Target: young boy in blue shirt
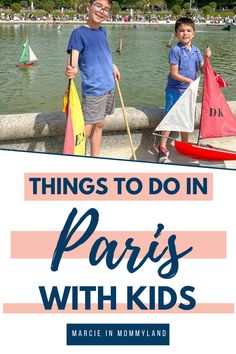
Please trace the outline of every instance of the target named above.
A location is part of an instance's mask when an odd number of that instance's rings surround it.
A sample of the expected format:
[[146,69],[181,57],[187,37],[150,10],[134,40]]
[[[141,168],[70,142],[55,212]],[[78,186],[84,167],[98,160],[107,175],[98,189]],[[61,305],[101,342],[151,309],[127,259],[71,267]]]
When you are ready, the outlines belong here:
[[86,137],[90,139],[90,146],[91,156],[98,156],[99,154],[102,137],[102,132],[104,125],[105,116],[113,113],[115,105],[115,79],[120,80],[120,73],[117,67],[113,64],[109,46],[107,39],[106,31],[99,25],[111,15],[112,0],[92,0],[87,6],[88,18],[87,23],[76,29],[72,32],[67,49],[68,54],[72,53],[72,58],[68,57],[65,73],[67,78],[75,78],[78,72],[78,65],[82,79],[82,107],[85,123]]
[[[192,40],[195,35],[195,24],[191,18],[183,17],[177,20],[175,24],[175,36],[179,42],[177,45],[170,49],[169,56],[169,64],[170,72],[168,76],[166,90],[166,99],[165,116],[172,107],[193,81],[197,79],[199,70],[203,71],[204,61],[200,51],[196,46],[192,45]],[[160,145],[155,147],[158,153],[158,158],[159,162],[167,162],[169,154],[169,152],[166,147],[167,140],[170,133],[169,131],[164,131],[161,140]],[[181,132],[181,140],[188,143],[188,132]],[[210,57],[211,53],[210,48],[207,48],[205,54],[206,56]]]

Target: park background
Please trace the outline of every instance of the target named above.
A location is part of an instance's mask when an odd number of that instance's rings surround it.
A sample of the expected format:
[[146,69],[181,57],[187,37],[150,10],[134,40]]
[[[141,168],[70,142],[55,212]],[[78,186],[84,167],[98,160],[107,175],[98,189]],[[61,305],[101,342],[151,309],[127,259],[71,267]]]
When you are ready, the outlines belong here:
[[[221,0],[213,2],[212,1],[194,0],[187,1],[183,0],[121,0],[117,1],[113,1],[111,20],[122,20],[128,16],[128,20],[130,21],[140,16],[151,21],[151,17],[154,16],[158,19],[164,19],[173,18],[177,16],[184,15],[193,16],[198,19],[215,18],[215,17],[224,18],[231,17],[235,21],[236,7],[236,0]],[[31,19],[36,20],[40,18],[46,19],[51,18],[55,20],[66,20],[75,18],[79,19],[81,15],[85,15],[85,5],[89,0],[39,0],[29,1],[1,0],[0,2],[1,16],[2,20],[17,17],[21,19]]]

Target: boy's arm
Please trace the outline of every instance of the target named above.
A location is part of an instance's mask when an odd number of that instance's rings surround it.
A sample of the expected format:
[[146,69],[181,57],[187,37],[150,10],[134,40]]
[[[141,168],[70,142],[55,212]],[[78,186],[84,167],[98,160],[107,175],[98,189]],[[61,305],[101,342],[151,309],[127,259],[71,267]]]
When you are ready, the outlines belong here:
[[[65,76],[69,79],[73,79],[77,76],[78,72],[78,64],[79,52],[76,50],[72,50],[72,54],[71,55],[69,55],[67,59],[67,63],[65,69]],[[71,61],[71,56],[72,55],[72,59]]]
[[189,84],[190,84],[194,81],[193,80],[184,76],[179,74],[178,72],[179,66],[175,64],[170,64],[170,73],[171,77],[175,80]]
[[[210,57],[211,57],[211,51],[210,47],[207,47],[205,51],[205,56]],[[204,73],[204,62],[200,63],[200,69],[201,73]]]

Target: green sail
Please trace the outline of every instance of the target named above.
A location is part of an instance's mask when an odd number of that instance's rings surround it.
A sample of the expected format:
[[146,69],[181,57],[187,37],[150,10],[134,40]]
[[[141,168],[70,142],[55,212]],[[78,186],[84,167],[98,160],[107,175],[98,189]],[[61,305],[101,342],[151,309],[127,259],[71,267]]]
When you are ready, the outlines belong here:
[[27,41],[26,41],[23,46],[23,51],[19,62],[22,64],[23,63],[27,63],[29,60],[29,46]]

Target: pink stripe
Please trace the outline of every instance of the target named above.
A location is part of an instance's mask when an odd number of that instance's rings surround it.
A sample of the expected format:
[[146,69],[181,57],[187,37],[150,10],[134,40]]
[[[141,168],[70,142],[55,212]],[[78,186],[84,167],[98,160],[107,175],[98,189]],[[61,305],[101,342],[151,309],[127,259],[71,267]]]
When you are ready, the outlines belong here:
[[[152,176],[151,173],[103,173],[105,174],[97,173],[68,173],[64,174],[60,173],[25,173],[25,200],[99,200],[136,200],[138,196],[138,200],[174,200],[213,200],[213,176],[211,173],[205,174],[207,173],[175,173],[174,175],[170,173],[164,173],[160,174],[156,173]],[[61,190],[60,181],[69,180],[73,186],[74,182],[74,179],[79,181],[87,191],[89,187],[86,186],[92,184],[95,186],[94,190],[90,194],[86,194],[82,191],[80,185],[74,194],[69,188],[65,191]],[[198,188],[195,195],[191,191],[188,195],[187,186],[187,181],[190,179],[197,178],[202,185],[204,177],[207,181],[207,193],[204,195]],[[124,187],[127,181],[134,177],[139,179],[142,183],[142,187],[138,194],[130,194],[125,187]],[[161,181],[161,189],[160,193],[150,194],[150,179],[155,178]],[[52,192],[51,188],[45,188],[45,194],[42,193],[42,178],[46,178],[46,183],[50,184],[55,182],[55,191]],[[180,186],[179,190],[174,194],[167,193],[164,189],[163,185],[167,184],[166,188],[174,192],[176,188],[174,181],[168,181],[169,178],[176,179]],[[126,182],[122,184],[122,193],[118,194],[118,185],[114,178],[125,178]],[[96,191],[100,192],[104,190],[102,186],[98,186],[98,182],[101,177],[103,177],[107,180],[100,182],[107,187],[107,193],[96,193]],[[37,193],[33,195],[33,182],[29,180],[31,178],[40,178],[39,182],[34,182],[37,187]],[[134,181],[130,183],[130,188],[133,190],[138,190],[138,184]],[[88,181],[82,184],[81,180],[88,177],[92,179],[92,183]],[[158,182],[153,182],[154,188],[156,191],[157,189]]]
[[[196,305],[194,309],[188,311],[184,311],[178,308],[178,304],[173,308],[169,310],[142,310],[136,306],[133,310],[127,310],[127,305],[121,303],[117,305],[117,310],[111,310],[109,305],[105,304],[103,310],[97,310],[97,304],[92,304],[90,310],[86,310],[81,303],[80,309],[76,310],[72,310],[72,305],[68,304],[65,310],[59,310],[54,304],[52,310],[44,310],[43,304],[23,303],[3,303],[3,313],[26,313],[30,314],[37,313],[52,314],[59,313],[63,314],[70,313],[76,314],[81,313],[132,313],[151,314],[156,313],[161,314],[168,314],[172,313],[181,314],[197,314],[201,313],[216,314],[230,314],[234,313],[234,303],[201,303]],[[156,303],[156,307],[158,306]]]
[[[164,231],[158,239],[159,245],[155,253],[160,253],[167,245],[168,239],[172,234],[176,234],[176,248],[179,253],[193,246],[193,250],[184,258],[226,258],[226,232],[220,231],[182,231],[174,232]],[[13,231],[11,234],[11,258],[51,258],[59,237],[59,232],[53,231]],[[64,258],[88,258],[92,247],[95,240],[102,236],[106,237],[109,241],[114,240],[119,241],[114,256],[118,259],[125,247],[125,241],[129,238],[134,238],[133,244],[141,248],[139,258],[143,258],[148,251],[150,243],[155,240],[153,236],[153,232],[147,231],[96,231],[85,244],[83,244],[77,249],[64,253]],[[81,237],[82,233],[76,232],[73,238],[73,243]],[[165,258],[169,257],[169,253],[166,251]],[[124,257],[129,258],[130,252]],[[104,244],[100,247],[104,250]]]
[[64,146],[63,153],[66,154],[74,154],[74,136],[72,120],[71,113],[71,109],[69,104],[68,106],[68,112],[66,124],[66,129],[65,133]]

